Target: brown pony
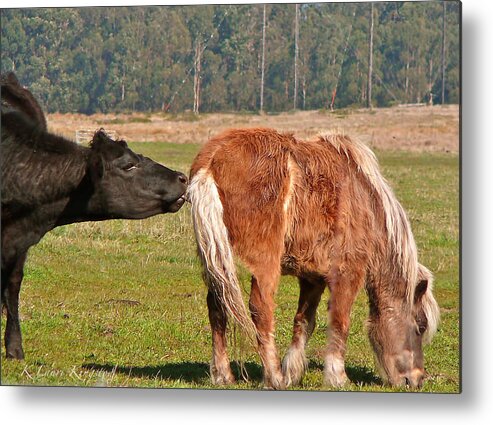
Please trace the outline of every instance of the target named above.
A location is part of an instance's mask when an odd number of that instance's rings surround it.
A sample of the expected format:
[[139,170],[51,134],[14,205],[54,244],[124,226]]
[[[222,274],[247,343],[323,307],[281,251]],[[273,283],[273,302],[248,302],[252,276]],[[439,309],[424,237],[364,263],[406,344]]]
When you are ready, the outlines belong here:
[[[211,374],[214,384],[226,384],[234,382],[226,350],[226,327],[228,314],[257,339],[259,353],[263,364],[265,387],[277,389],[299,383],[307,366],[305,347],[315,325],[315,313],[326,286],[330,289],[328,345],[325,356],[324,378],[327,385],[339,387],[347,381],[344,362],[352,305],[360,289],[365,286],[370,305],[369,336],[382,377],[391,385],[420,387],[424,376],[423,343],[430,341],[437,327],[440,312],[432,293],[432,274],[417,259],[417,249],[406,214],[379,170],[376,158],[368,147],[343,135],[326,135],[308,142],[268,129],[229,130],[210,140],[196,157],[191,169],[189,193],[199,254],[204,267],[204,278],[208,286],[207,300],[213,343]],[[300,294],[291,344],[281,366],[274,339],[274,301],[281,273],[299,277]],[[245,308],[232,254],[237,255],[252,273],[250,303],[251,318]]]

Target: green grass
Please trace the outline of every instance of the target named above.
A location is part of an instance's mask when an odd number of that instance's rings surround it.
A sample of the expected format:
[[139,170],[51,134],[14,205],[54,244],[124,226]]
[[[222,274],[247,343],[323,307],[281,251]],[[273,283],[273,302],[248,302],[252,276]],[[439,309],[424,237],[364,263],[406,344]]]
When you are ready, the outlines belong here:
[[[141,221],[113,221],[70,225],[55,229],[31,250],[26,266],[20,306],[26,360],[22,361],[6,361],[2,345],[1,384],[77,386],[112,386],[187,388],[211,388],[208,367],[211,349],[210,335],[205,298],[206,292],[196,254],[188,203],[178,214],[160,216]],[[451,154],[425,154],[401,152],[377,152],[383,170],[409,214],[419,249],[420,261],[431,269],[436,276],[435,293],[442,310],[442,321],[437,336],[425,350],[425,361],[429,377],[421,391],[455,393],[459,391],[459,259],[458,156]],[[372,352],[364,328],[368,309],[365,294],[361,293],[354,306],[345,368],[351,381],[344,390],[353,391],[392,391],[382,385],[374,367]],[[308,347],[309,369],[301,385],[294,389],[323,390],[323,354],[326,338],[326,293],[319,309],[316,329]],[[287,349],[291,336],[292,320],[297,305],[298,287],[295,278],[283,277],[278,296],[276,337],[281,355]],[[157,143],[132,144],[133,149],[186,173],[199,146]],[[239,379],[234,389],[261,389],[261,371],[259,359],[252,347],[245,346],[230,333],[230,352],[234,370],[239,374],[238,360],[243,360],[250,381]],[[248,290],[249,277],[245,269],[239,268],[244,289]]]

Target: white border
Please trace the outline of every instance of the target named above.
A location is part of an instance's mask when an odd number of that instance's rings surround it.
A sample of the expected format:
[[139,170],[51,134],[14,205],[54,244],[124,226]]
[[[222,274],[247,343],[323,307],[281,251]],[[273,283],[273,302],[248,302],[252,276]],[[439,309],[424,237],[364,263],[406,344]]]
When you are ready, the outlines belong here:
[[[462,231],[463,265],[462,280],[463,292],[463,395],[306,393],[276,393],[227,391],[47,388],[0,387],[0,414],[5,424],[10,419],[17,423],[56,424],[103,424],[194,423],[202,425],[226,423],[237,424],[252,424],[287,423],[306,424],[310,422],[356,424],[408,424],[443,423],[449,425],[458,424],[491,423],[493,408],[491,401],[492,367],[493,284],[491,271],[492,255],[492,177],[493,139],[491,135],[492,87],[491,44],[493,40],[492,2],[473,0],[463,0],[463,86],[462,196],[463,200]],[[163,4],[201,4],[193,1],[162,2],[156,1],[45,1],[41,2],[13,0],[3,7],[92,6]],[[216,0],[216,4],[229,2]],[[253,3],[243,1],[234,3]]]

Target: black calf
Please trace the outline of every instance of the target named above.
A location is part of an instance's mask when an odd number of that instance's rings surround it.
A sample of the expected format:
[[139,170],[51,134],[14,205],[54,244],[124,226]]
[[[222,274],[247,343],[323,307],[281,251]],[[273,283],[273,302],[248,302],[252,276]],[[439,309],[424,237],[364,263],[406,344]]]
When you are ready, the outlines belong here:
[[[12,102],[12,97],[5,99],[18,110],[2,108],[1,153],[1,300],[7,311],[5,342],[7,358],[23,359],[18,310],[19,293],[23,275],[23,268],[28,249],[35,244],[49,231],[57,226],[76,222],[105,220],[118,218],[141,219],[162,213],[178,211],[185,201],[186,177],[130,150],[124,141],[113,141],[101,130],[96,132],[90,147],[81,146],[63,138],[47,133],[43,114],[34,113],[33,98],[26,95],[26,88]],[[2,78],[2,95],[9,92],[4,87]]]

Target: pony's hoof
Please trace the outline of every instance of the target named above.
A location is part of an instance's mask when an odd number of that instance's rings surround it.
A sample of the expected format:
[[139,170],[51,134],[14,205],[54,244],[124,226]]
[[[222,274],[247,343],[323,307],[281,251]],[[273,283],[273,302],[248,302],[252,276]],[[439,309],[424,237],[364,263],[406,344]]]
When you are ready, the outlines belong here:
[[282,371],[284,378],[284,382],[286,383],[286,387],[298,385],[301,381],[306,369],[308,368],[308,363],[305,355],[303,351],[293,349],[289,349],[283,360],[282,365]]
[[232,373],[227,373],[229,374],[216,374],[212,376],[212,383],[215,385],[221,386],[230,385],[235,383],[235,379]]
[[303,374],[299,374],[291,372],[285,372],[287,373],[283,373],[286,388],[300,385],[303,377]]
[[220,364],[217,368],[212,362],[210,369],[210,374],[213,385],[223,386],[233,384],[235,383],[235,379],[231,369],[228,362],[224,364]]
[[347,375],[345,373],[342,375],[335,375],[325,374],[324,379],[324,381],[325,385],[331,387],[336,388],[340,388],[344,386],[348,381]]
[[329,354],[326,358],[324,372],[324,381],[325,385],[332,387],[339,388],[343,386],[347,383],[348,379],[346,373],[345,374],[344,361],[340,358]]
[[215,373],[211,374],[211,378],[213,385],[222,386],[230,385],[235,383],[235,379],[232,373],[233,372],[219,373]]
[[264,384],[263,388],[265,389],[272,390],[285,390],[286,388],[286,384],[282,375],[283,374],[279,374],[277,375],[269,378],[269,379],[265,378],[264,380]]
[[215,385],[220,386],[225,386],[230,385],[235,383],[235,381],[234,377],[228,377],[220,376],[222,377],[217,377],[212,379],[212,383]]

